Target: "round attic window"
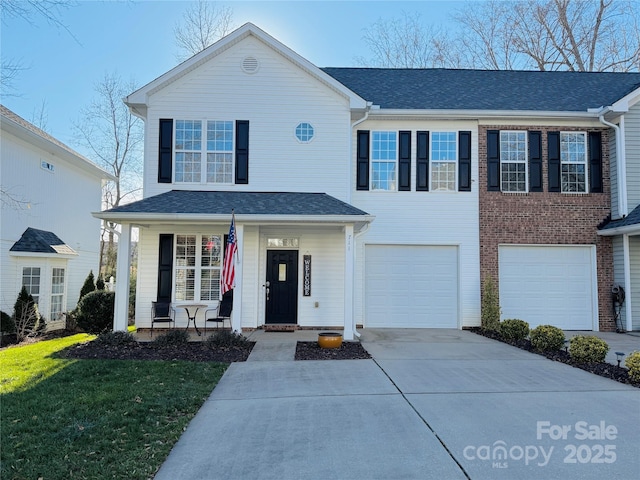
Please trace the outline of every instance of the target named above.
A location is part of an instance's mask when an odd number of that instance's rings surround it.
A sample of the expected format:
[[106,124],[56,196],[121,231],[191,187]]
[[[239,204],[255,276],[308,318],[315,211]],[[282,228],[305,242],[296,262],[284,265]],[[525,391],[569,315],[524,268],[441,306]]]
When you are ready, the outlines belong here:
[[301,122],[296,126],[295,131],[296,138],[303,143],[308,143],[313,139],[314,135],[314,127],[310,123],[306,122]]
[[248,56],[243,59],[242,64],[242,69],[245,73],[250,74],[257,72],[259,65],[258,59],[252,56]]

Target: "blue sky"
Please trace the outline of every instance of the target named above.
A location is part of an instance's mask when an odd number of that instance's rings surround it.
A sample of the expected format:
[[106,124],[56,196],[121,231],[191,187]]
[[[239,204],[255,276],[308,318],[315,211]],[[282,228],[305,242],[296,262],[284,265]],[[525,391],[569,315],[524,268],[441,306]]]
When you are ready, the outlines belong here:
[[[26,67],[15,81],[16,91],[2,97],[2,104],[29,121],[45,101],[46,129],[52,135],[85,155],[90,156],[74,141],[73,122],[78,120],[80,110],[95,98],[94,85],[108,73],[116,72],[124,79],[134,79],[140,87],[177,65],[173,28],[187,7],[186,1],[97,1],[79,0],[76,5],[60,12],[60,19],[72,34],[41,19],[31,24],[21,19],[3,18],[0,47],[1,57],[20,61]],[[449,23],[451,13],[463,3],[455,1],[298,1],[242,1],[216,2],[232,7],[235,27],[252,22],[319,67],[330,66],[355,66],[357,57],[370,57],[369,51],[362,38],[365,29],[380,19],[398,18],[405,12],[419,12],[424,21],[438,25]]]

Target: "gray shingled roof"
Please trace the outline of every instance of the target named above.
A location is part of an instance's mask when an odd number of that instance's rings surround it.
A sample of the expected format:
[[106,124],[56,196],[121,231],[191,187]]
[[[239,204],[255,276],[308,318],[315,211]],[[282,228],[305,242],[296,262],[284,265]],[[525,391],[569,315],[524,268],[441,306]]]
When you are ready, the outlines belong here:
[[56,235],[52,232],[37,229],[29,227],[25,231],[20,238],[9,250],[15,252],[42,253],[77,255],[76,252]]
[[104,213],[147,213],[170,214],[205,214],[220,215],[231,214],[232,209],[236,215],[308,215],[313,216],[332,215],[368,215],[367,213],[324,193],[264,192],[187,191],[174,190],[108,210]]
[[630,213],[625,217],[621,219],[610,221],[605,225],[598,230],[604,231],[622,227],[636,226],[640,225],[640,204]]
[[584,112],[588,109],[611,105],[640,86],[640,73],[584,72],[497,71],[477,70],[429,69],[331,68],[321,68],[326,73],[366,100],[385,109],[505,110]]

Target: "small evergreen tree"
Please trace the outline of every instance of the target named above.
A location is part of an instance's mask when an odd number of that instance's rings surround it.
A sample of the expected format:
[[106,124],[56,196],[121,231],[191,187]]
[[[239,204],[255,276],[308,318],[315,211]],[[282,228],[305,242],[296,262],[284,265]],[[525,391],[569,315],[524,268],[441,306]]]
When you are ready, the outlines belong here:
[[90,270],[90,272],[86,278],[80,292],[80,297],[79,295],[78,304],[82,298],[87,294],[96,290],[96,285],[94,280],[94,276],[92,270]]
[[96,281],[96,290],[105,290],[105,283],[102,277],[102,275],[99,275]]
[[39,313],[32,295],[28,293],[26,287],[23,286],[14,305],[14,313],[13,318],[16,330],[17,340],[20,342],[30,336],[34,336],[44,330],[44,322]]
[[500,316],[501,312],[499,302],[499,295],[492,276],[488,275],[485,279],[482,290],[481,317],[481,325],[484,330],[493,331],[497,331],[500,326]]

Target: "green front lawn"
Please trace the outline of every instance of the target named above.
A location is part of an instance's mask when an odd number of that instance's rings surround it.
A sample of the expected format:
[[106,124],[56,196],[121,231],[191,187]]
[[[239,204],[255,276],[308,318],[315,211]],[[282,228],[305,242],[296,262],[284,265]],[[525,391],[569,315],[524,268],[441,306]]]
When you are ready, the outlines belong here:
[[0,479],[88,479],[109,478],[148,479],[154,475],[189,422],[216,385],[226,368],[226,364],[185,362],[97,360],[71,360],[56,358],[53,354],[71,344],[90,339],[86,334],[0,350],[1,464]]

